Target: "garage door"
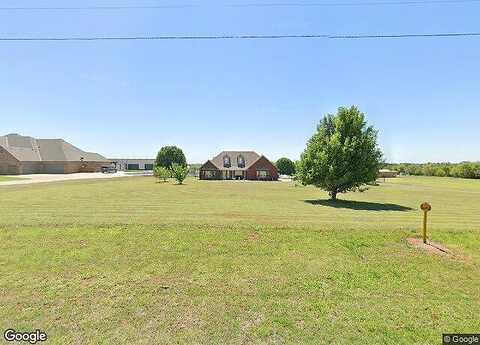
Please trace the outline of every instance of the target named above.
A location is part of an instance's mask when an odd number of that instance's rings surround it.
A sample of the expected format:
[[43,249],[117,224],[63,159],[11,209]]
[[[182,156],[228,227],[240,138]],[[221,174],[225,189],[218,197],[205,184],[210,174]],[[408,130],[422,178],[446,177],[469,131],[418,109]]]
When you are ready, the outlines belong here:
[[19,170],[17,166],[13,165],[8,165],[7,172],[7,174],[13,174],[11,175],[19,174]]
[[65,172],[65,166],[62,164],[45,164],[44,169],[44,173],[51,174],[64,174]]
[[41,173],[41,167],[40,165],[36,163],[32,164],[27,163],[23,163],[22,166],[22,174],[32,174]]

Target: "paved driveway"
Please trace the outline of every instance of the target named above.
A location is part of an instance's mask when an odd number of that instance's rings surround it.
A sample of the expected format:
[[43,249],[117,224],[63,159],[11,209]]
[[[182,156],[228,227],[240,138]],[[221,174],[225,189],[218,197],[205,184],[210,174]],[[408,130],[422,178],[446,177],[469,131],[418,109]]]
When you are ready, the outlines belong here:
[[123,177],[134,176],[141,176],[144,174],[134,174],[122,172],[119,172],[114,174],[94,173],[86,173],[64,174],[43,174],[21,175],[11,176],[14,177],[22,178],[22,180],[14,180],[10,181],[0,182],[0,186],[9,185],[17,185],[28,184],[41,183],[63,181],[77,180],[90,179],[107,179]]

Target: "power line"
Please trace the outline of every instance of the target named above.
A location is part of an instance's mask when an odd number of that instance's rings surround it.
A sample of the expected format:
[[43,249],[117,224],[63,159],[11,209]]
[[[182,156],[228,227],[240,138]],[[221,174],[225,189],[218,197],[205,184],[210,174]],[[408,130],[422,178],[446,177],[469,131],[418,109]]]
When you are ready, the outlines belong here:
[[73,7],[0,7],[1,11],[49,11],[60,11],[91,10],[119,10],[142,9],[170,9],[185,8],[198,7],[198,5],[187,5],[163,5],[141,6],[137,6],[133,5],[129,6],[95,6]]
[[297,3],[293,2],[289,3],[272,3],[246,4],[230,5],[233,6],[253,6],[258,7],[267,6],[368,6],[403,5],[420,5],[443,4],[451,4],[472,3],[476,3],[480,2],[480,0],[396,0],[392,1],[368,1],[346,2],[324,2],[302,3]]
[[327,37],[330,39],[377,39],[400,38],[435,38],[458,37],[471,37],[480,36],[480,32],[468,32],[466,33],[442,33],[420,34],[382,34],[374,35],[376,34],[370,35],[331,35]]
[[480,37],[480,32],[468,32],[464,33],[441,33],[419,34],[370,34],[360,35],[356,34],[352,35],[346,34],[329,35],[325,34],[280,35],[219,35],[197,36],[183,36],[179,35],[171,36],[102,36],[80,37],[0,37],[0,41],[61,41],[136,41],[159,40],[250,40],[273,39],[342,39],[346,40],[361,39],[387,39],[432,38],[441,38],[476,37]]
[[365,6],[378,6],[401,5],[431,5],[480,3],[480,0],[397,0],[395,1],[370,1],[348,2],[320,2],[304,3],[300,2],[278,3],[267,3],[221,4],[214,5],[202,4],[157,5],[123,5],[101,6],[88,6],[66,7],[0,7],[0,11],[71,11],[94,10],[132,10],[165,9],[179,9],[186,8],[209,7],[235,7],[239,8],[244,7],[334,7]]

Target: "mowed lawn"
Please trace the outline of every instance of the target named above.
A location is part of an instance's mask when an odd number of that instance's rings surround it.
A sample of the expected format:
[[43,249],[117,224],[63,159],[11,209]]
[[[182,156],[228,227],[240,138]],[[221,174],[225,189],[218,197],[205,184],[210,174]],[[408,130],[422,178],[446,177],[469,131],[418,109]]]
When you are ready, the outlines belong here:
[[[3,182],[19,180],[22,180],[22,178],[13,177],[9,176],[1,176],[0,174],[0,183]],[[0,185],[1,187],[1,183]]]
[[[442,332],[480,332],[480,181],[421,177],[391,179],[365,192],[340,195],[344,201],[334,204],[328,203],[326,193],[312,187],[303,187],[288,183],[224,182],[187,180],[185,186],[157,183],[152,177],[128,178],[0,187],[0,324],[2,329],[33,330],[38,328],[47,332],[50,344],[440,344]],[[449,257],[426,253],[408,246],[407,237],[419,236],[422,216],[418,208],[422,201],[432,202],[431,237],[455,253]]]

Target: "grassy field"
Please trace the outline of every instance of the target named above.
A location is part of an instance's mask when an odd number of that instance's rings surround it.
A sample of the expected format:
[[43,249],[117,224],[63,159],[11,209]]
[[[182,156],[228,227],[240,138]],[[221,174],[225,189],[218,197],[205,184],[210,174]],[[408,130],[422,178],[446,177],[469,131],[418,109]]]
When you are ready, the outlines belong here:
[[[480,332],[480,181],[443,178],[419,177],[392,179],[363,193],[355,193],[339,196],[344,200],[336,204],[328,203],[326,193],[311,187],[298,187],[289,183],[215,182],[188,180],[185,186],[159,183],[148,177],[128,178],[0,187],[0,324],[3,329],[33,330],[39,328],[47,332],[51,344],[440,344],[442,332]],[[432,202],[431,237],[453,251],[453,257],[433,255],[408,246],[406,238],[419,235],[421,216],[418,206],[423,201]]]
[[13,177],[7,176],[1,176],[0,174],[0,183],[3,182],[17,180],[21,180],[22,178]]

